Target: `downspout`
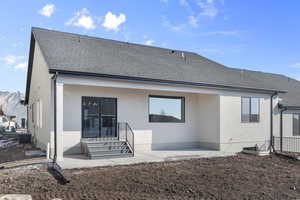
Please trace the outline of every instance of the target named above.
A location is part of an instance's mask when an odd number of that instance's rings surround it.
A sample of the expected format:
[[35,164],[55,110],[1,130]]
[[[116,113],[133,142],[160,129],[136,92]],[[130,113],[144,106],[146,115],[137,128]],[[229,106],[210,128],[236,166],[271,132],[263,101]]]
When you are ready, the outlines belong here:
[[280,112],[280,150],[282,153],[283,149],[283,112],[284,112],[288,109],[286,108],[282,108]]
[[28,114],[29,110],[28,106],[29,106],[27,103],[26,110],[27,110],[26,117],[27,115],[25,126],[27,127],[25,127],[28,134],[28,127],[29,113]]
[[270,98],[270,152],[272,152],[272,148],[274,151],[274,147],[273,134],[273,98],[279,94],[276,92],[272,94]]
[[56,113],[57,111],[56,106],[57,108],[56,102],[57,104],[56,97],[56,86],[57,72],[52,78],[54,87],[53,90],[54,88],[53,104],[54,108],[53,112],[54,118],[54,154],[53,163],[56,163],[57,159],[57,130]]
[[53,95],[54,99],[53,103],[54,111],[53,116],[54,114],[54,156],[52,164],[49,168],[50,173],[58,180],[58,182],[64,185],[70,182],[64,176],[61,170],[61,168],[57,163],[57,97],[56,93],[57,87],[56,85],[57,81],[57,77],[58,73],[56,71],[56,73],[52,78],[54,86],[53,90],[54,94]]

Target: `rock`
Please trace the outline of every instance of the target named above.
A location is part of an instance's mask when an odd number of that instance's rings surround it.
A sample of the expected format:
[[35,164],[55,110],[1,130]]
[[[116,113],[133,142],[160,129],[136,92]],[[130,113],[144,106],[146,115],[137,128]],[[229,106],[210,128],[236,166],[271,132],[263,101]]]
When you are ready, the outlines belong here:
[[294,190],[296,190],[296,188],[297,187],[293,186],[289,189]]
[[28,150],[30,151],[25,151],[25,155],[28,156],[44,156],[47,154],[43,151],[39,150]]
[[0,200],[32,200],[32,199],[31,195],[27,195],[13,194],[9,194],[5,195],[0,195]]

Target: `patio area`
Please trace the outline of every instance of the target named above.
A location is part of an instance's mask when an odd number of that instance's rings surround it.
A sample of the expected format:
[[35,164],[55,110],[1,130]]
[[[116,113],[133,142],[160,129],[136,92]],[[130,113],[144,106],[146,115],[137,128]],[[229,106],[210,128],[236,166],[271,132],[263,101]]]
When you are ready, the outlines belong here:
[[169,161],[188,160],[188,159],[199,158],[223,157],[236,155],[236,153],[228,152],[224,152],[213,150],[204,149],[196,148],[198,149],[174,150],[158,150],[147,152],[136,152],[134,157],[120,158],[102,159],[94,160],[90,160],[84,155],[65,155],[63,161],[57,163],[64,169],[81,168],[103,167],[107,166],[128,165],[142,163],[148,163]]

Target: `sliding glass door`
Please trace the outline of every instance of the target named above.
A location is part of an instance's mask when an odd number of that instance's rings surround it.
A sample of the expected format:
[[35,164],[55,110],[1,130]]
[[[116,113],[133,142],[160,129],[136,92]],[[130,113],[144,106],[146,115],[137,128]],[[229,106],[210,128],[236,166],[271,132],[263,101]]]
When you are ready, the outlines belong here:
[[109,137],[117,137],[117,98],[89,97],[82,97],[82,137],[85,138]]

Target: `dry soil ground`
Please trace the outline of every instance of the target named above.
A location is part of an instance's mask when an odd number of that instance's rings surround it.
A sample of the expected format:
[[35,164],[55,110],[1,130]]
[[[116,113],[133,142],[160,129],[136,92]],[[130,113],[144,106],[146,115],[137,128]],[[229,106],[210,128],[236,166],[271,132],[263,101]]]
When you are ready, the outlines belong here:
[[51,199],[55,198],[66,199],[240,199],[300,199],[300,161],[296,161],[273,155],[265,157],[259,157],[241,154],[237,156],[220,158],[200,159],[195,159],[186,161],[182,161],[124,166],[101,168],[81,169],[65,170],[64,173],[70,183],[66,185],[60,185],[48,172],[45,166],[39,167],[19,168],[8,170],[0,170],[0,193],[19,193],[32,194],[33,199]]

